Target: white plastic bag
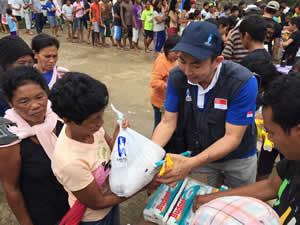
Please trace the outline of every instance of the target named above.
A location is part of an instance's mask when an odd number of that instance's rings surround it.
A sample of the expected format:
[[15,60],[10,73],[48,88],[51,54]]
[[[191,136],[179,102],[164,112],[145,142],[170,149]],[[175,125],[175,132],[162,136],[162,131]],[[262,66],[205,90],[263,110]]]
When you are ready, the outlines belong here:
[[[165,155],[165,151],[159,146],[140,134],[129,128],[125,129],[121,128],[113,149],[111,156],[111,160],[112,166],[109,178],[110,188],[112,192],[121,197],[130,197],[152,181],[154,175],[158,172],[154,164],[156,162],[162,160]],[[119,112],[112,106],[113,110],[117,112],[120,120],[123,120],[123,114]]]

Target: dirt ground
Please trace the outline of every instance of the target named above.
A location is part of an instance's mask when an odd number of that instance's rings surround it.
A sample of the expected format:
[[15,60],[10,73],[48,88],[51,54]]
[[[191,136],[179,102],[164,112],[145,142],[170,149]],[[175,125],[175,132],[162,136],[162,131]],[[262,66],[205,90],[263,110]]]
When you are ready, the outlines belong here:
[[[150,101],[150,82],[152,66],[155,58],[153,53],[146,54],[143,50],[133,50],[129,51],[119,50],[115,47],[107,48],[93,48],[86,44],[70,43],[66,41],[65,34],[59,38],[61,45],[59,52],[59,58],[58,65],[65,67],[72,71],[82,72],[92,76],[97,79],[105,83],[109,87],[110,101],[117,108],[124,113],[126,117],[130,122],[130,126],[135,130],[148,137],[151,137],[153,126],[153,110]],[[142,193],[121,205],[121,224],[135,224],[140,216],[145,204],[146,195]],[[16,220],[7,205],[3,191],[0,188],[0,225],[17,225]],[[105,130],[111,134],[116,122],[117,118],[109,106],[105,113],[105,122],[104,126]],[[30,44],[32,36],[21,34],[21,36]],[[140,40],[140,46],[144,45]],[[43,31],[49,33],[48,29]],[[1,32],[0,37],[4,36]]]

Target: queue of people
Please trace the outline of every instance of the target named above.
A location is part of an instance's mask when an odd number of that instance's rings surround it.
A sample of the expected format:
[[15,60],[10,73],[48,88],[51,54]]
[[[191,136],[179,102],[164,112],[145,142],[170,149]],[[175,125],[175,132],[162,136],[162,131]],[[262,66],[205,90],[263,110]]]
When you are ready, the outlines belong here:
[[[89,12],[93,38],[96,46],[107,46],[106,37],[111,38],[112,45],[122,48],[139,48],[139,37],[143,32],[145,51],[149,52],[152,39],[157,57],[153,65],[151,81],[151,101],[154,111],[154,128],[152,141],[165,149],[173,162],[173,168],[164,175],[154,179],[150,188],[156,188],[158,184],[164,183],[172,187],[191,173],[205,174],[209,185],[216,187],[223,183],[229,186],[231,190],[195,197],[194,210],[207,202],[219,197],[235,195],[254,197],[264,201],[278,199],[273,206],[283,225],[298,224],[300,220],[298,209],[300,205],[299,191],[300,151],[299,112],[300,65],[297,54],[300,44],[299,32],[300,18],[295,15],[284,28],[274,18],[279,17],[278,10],[288,14],[287,5],[272,0],[266,4],[262,14],[260,5],[247,5],[241,1],[236,11],[234,7],[227,6],[222,9],[222,4],[205,3],[202,11],[198,10],[195,2],[185,2],[182,9],[172,1],[170,5],[159,0],[147,1],[144,11],[140,1],[118,1],[113,5],[105,0],[101,3],[96,0],[87,11],[83,1],[77,0],[73,4],[68,0],[61,13],[70,21],[68,38],[72,41],[74,26],[80,41],[84,40],[84,15]],[[0,39],[1,86],[0,93],[1,116],[17,124],[8,130],[19,137],[15,140],[0,146],[0,179],[9,205],[20,224],[32,225],[39,224],[57,225],[79,200],[86,208],[78,224],[85,225],[120,224],[119,204],[127,200],[110,192],[106,176],[98,178],[96,172],[109,162],[111,151],[121,127],[118,123],[111,137],[103,130],[105,108],[110,100],[106,85],[83,73],[71,72],[65,68],[57,66],[59,44],[57,33],[56,9],[56,3],[50,0],[47,9],[52,36],[42,33],[34,37],[30,47],[16,34]],[[267,153],[263,148],[257,149],[257,132],[255,118],[262,119],[269,139],[273,142],[273,150]],[[278,174],[270,176],[278,153],[282,157],[276,168]],[[279,67],[274,65],[281,45],[284,49]],[[292,66],[288,74],[279,73],[278,68]],[[115,15],[113,32],[106,27],[112,27],[111,12]],[[192,152],[191,158],[179,154],[188,150]],[[13,22],[18,23],[17,16],[10,12]],[[126,120],[121,124],[124,129],[129,126]],[[229,14],[230,9],[236,16]],[[106,181],[100,184],[98,179]]]

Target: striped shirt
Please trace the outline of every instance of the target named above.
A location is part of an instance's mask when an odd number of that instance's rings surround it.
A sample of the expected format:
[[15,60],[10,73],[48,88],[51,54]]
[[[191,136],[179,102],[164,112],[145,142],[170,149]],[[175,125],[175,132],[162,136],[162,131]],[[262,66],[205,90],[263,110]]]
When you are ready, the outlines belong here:
[[248,54],[248,50],[243,47],[242,42],[240,36],[239,28],[237,26],[233,31],[229,37],[224,49],[222,53],[222,55],[225,59],[226,60],[232,61],[238,63],[242,60],[242,58],[246,56]]

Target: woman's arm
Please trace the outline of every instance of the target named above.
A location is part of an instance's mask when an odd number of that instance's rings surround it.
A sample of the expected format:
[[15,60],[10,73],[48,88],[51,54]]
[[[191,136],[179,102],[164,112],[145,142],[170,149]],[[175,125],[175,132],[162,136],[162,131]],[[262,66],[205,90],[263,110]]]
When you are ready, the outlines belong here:
[[16,145],[9,147],[0,149],[0,178],[7,200],[10,207],[17,219],[20,225],[33,225],[32,221],[26,208],[23,196],[19,186],[19,180],[21,165],[20,149],[20,145]]
[[150,84],[152,88],[157,89],[166,90],[167,86],[167,80],[166,80],[168,72],[164,66],[161,62],[158,62],[158,64],[155,63],[153,66],[152,75]]
[[161,16],[156,16],[154,19],[156,20],[158,24],[165,22],[166,18],[165,16],[159,17]]

